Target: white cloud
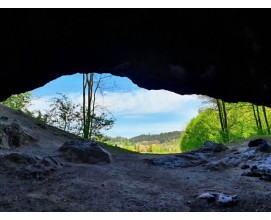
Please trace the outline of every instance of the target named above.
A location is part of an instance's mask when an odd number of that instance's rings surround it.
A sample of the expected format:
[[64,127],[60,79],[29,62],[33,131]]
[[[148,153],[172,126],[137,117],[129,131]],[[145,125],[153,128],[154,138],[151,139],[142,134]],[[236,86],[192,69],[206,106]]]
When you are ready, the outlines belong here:
[[[29,108],[32,111],[36,110],[40,110],[42,113],[50,108],[50,102],[53,98],[57,97],[61,97],[56,94],[53,96],[49,96],[35,97],[31,100],[31,104]],[[82,95],[79,93],[70,93],[68,94],[64,94],[66,95],[75,103],[82,103]]]
[[163,90],[150,90],[140,89],[133,92],[125,93],[108,93],[104,96],[103,100],[103,104],[109,108],[113,112],[118,115],[129,117],[134,117],[134,115],[143,114],[163,113],[170,112],[180,112],[186,110],[187,104],[194,101],[198,101],[197,95],[184,95],[182,96],[175,93]]
[[[108,92],[104,93],[104,96],[98,95],[97,99],[99,104],[107,107],[117,119],[116,123],[112,130],[105,132],[109,135],[114,136],[120,135],[123,136],[130,137],[145,133],[158,133],[176,130],[183,130],[188,122],[197,115],[200,101],[197,95],[178,95],[178,94],[163,90],[153,90],[139,89],[132,92]],[[32,102],[31,110],[39,110],[43,111],[49,108],[49,100],[53,98],[53,96],[44,96],[44,97],[33,99]],[[82,103],[82,94],[78,93],[71,93],[66,94],[74,103]],[[154,120],[147,120],[156,117]],[[164,118],[159,118],[161,117],[162,113]]]
[[[127,92],[123,93],[115,92],[112,93],[106,92],[104,96],[98,95],[97,98],[97,103],[108,108],[112,112],[117,115],[129,118],[135,118],[142,114],[166,113],[169,112],[187,112],[188,105],[194,102],[199,102],[199,98],[195,95],[179,95],[175,93],[163,90],[151,90],[139,89],[132,92]],[[45,96],[39,98],[33,99],[32,102],[31,110],[35,109],[39,109],[43,110],[49,107],[49,100],[53,98],[53,96]],[[78,93],[68,93],[67,96],[76,103],[82,103],[82,94]]]
[[48,96],[44,96],[44,97],[33,98],[31,101],[31,106],[30,104],[29,110],[33,111],[36,110],[41,110],[39,111],[43,112],[48,109],[49,109],[49,104],[50,106],[49,100],[53,97]]

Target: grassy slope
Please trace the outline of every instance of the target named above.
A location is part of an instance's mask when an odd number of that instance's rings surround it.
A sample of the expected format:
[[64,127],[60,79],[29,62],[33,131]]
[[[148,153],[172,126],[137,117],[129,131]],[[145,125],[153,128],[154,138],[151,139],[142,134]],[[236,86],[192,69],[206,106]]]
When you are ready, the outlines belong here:
[[103,147],[105,149],[111,153],[119,154],[130,153],[136,153],[134,152],[129,150],[116,146],[106,143],[103,143],[99,142]]

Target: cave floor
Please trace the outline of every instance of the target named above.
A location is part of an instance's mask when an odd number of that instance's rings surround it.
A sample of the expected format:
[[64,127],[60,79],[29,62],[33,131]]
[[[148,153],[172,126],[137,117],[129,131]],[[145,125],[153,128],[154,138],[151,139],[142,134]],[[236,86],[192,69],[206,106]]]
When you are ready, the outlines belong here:
[[[150,159],[164,156],[158,155],[127,153],[112,153],[112,162],[99,164],[80,164],[64,162],[60,168],[42,175],[23,175],[1,169],[0,176],[0,210],[5,212],[12,211],[78,211],[82,212],[91,211],[115,211],[119,212],[128,211],[138,211],[142,212],[163,211],[184,212],[193,211],[228,211],[232,212],[239,211],[271,211],[271,182],[261,180],[254,177],[242,176],[243,171],[239,166],[219,171],[208,171],[204,165],[184,168],[168,168],[164,166],[156,166],[150,163]],[[5,154],[11,152],[22,152],[42,156],[54,155],[64,142],[76,139],[74,135],[69,134],[48,126],[42,126],[36,121],[18,112],[9,110],[0,106],[0,116],[9,119],[1,124],[16,121],[28,134],[36,138],[35,144],[14,149],[1,149],[0,154]],[[228,195],[236,195],[238,199],[236,203],[229,205],[223,205],[197,198],[204,192],[216,192]],[[227,151],[216,154],[216,160],[227,156],[234,151]]]
[[[75,164],[67,163],[60,169],[45,176],[39,177],[40,176],[25,177],[8,173],[1,173],[0,182],[0,211],[7,211],[118,211],[270,211],[271,193],[271,183],[251,177],[241,176],[243,170],[236,168],[226,170],[222,172],[211,172],[207,171],[202,167],[170,169],[149,164],[146,159],[154,156],[150,155],[135,155],[123,154],[113,156],[113,160],[111,164],[96,164],[92,165],[84,164]],[[238,196],[238,201],[236,204],[229,206],[218,205],[198,198],[198,196],[205,192],[218,192]]]

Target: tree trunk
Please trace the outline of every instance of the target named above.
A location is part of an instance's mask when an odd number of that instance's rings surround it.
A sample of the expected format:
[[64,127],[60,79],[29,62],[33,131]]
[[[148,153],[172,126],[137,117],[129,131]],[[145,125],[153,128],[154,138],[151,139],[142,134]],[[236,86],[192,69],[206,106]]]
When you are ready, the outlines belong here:
[[258,119],[256,113],[255,105],[253,104],[252,103],[253,112],[256,124],[258,130],[260,130],[259,125]]
[[83,73],[83,88],[82,86],[83,90],[83,107],[82,105],[83,110],[82,108],[83,114],[83,138],[87,138],[87,134],[88,136],[86,129],[87,124],[86,123],[86,98],[85,96],[87,84],[87,74]]
[[224,120],[224,129],[227,130],[228,128],[227,114],[225,104],[225,103],[222,99],[221,103],[222,101],[222,106],[223,112],[224,118],[223,116]]
[[224,128],[223,117],[222,113],[221,104],[219,99],[216,99],[216,101],[218,109],[219,117],[221,126],[222,132],[224,132]]
[[225,103],[222,99],[221,101],[222,103],[223,115],[224,127],[225,141],[228,142],[229,140],[229,136],[228,121],[226,107]]
[[216,100],[216,101],[218,109],[219,116],[222,132],[222,138],[224,142],[228,142],[229,140],[229,135],[228,124],[227,113],[225,103],[223,100],[217,99]]
[[93,95],[94,79],[94,73],[90,73],[90,78],[88,87],[89,91],[88,96],[89,100],[88,105],[88,110],[89,110],[87,115],[88,121],[88,139],[91,139],[92,137],[92,132],[93,116],[94,107],[93,104]]
[[[92,121],[93,113],[92,115],[93,109],[93,95],[94,77],[94,73],[85,73],[83,77],[83,137],[86,139],[91,139]],[[86,89],[87,91],[87,100],[86,97]],[[87,104],[87,108],[86,106]]]
[[267,117],[266,110],[265,106],[262,106],[262,108],[263,112],[266,125],[268,134],[270,134],[270,129]]
[[[96,84],[95,88],[94,89],[92,101],[92,108],[91,117],[92,115],[90,122],[90,133],[89,138],[91,139],[93,135],[93,122],[95,118],[96,100],[96,96],[97,92],[100,87],[100,85],[102,78],[100,77]],[[94,73],[93,75],[93,83],[94,81]],[[93,89],[94,85],[94,83],[92,86]]]
[[[101,75],[97,76],[98,77],[98,81],[97,82],[95,81],[94,83],[94,79],[95,73],[85,73],[83,77],[83,137],[86,139],[92,139],[96,134],[96,120],[95,122],[96,117],[95,115],[97,107],[96,102],[96,96],[99,89],[101,89],[102,80],[106,78],[106,77],[101,78]],[[105,119],[101,119],[105,121],[107,120]],[[110,120],[109,123],[113,123]],[[107,125],[103,126],[106,127]]]
[[263,133],[262,125],[259,111],[259,106],[256,105],[256,109],[258,121],[259,127],[260,132]]

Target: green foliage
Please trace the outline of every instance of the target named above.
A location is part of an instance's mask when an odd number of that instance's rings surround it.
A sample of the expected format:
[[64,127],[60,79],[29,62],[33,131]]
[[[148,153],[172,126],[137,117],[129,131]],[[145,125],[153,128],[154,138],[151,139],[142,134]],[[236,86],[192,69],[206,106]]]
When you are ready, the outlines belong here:
[[17,95],[13,95],[11,96],[6,100],[2,102],[3,105],[11,108],[17,110],[21,111],[28,114],[28,115],[32,115],[32,114],[28,109],[29,104],[30,106],[31,98],[31,93],[29,92],[25,92],[27,93],[22,93]]
[[46,112],[46,114],[41,114],[43,113],[39,110],[35,111],[34,112],[34,117],[41,122],[45,124],[49,124],[50,116],[50,114],[49,116]]
[[128,138],[123,137],[119,136],[115,137],[108,137],[109,139],[108,140],[112,142],[116,142],[114,143],[119,142],[123,142],[128,141]]
[[[225,133],[221,129],[219,116],[218,111],[215,107],[209,108],[201,111],[196,118],[192,119],[181,136],[180,141],[180,147],[183,152],[192,150],[202,146],[204,142],[208,140],[221,143],[230,142],[251,137],[262,134],[268,134],[268,127],[263,123],[262,129],[261,131],[257,128],[254,117],[252,106],[250,103],[243,103],[226,103],[225,106],[227,112],[228,124],[227,128],[228,134],[227,132],[228,137],[226,138],[224,137]],[[267,121],[271,116],[271,109],[266,107],[266,111]],[[264,122],[264,113],[260,111],[259,116]]]
[[104,112],[99,115],[94,114],[92,117],[93,117],[93,121],[91,129],[92,129],[92,135],[94,138],[94,140],[101,140],[105,141],[106,139],[101,132],[101,131],[106,130],[110,130],[114,124],[115,120],[113,117],[110,117],[105,113]]
[[187,126],[184,132],[182,133],[180,141],[181,147],[181,151],[183,152],[195,149],[202,145],[206,140],[208,140],[216,142],[221,142],[222,140],[220,133],[219,120],[219,119],[215,110],[211,109],[207,109],[199,113],[199,115],[195,118],[193,118]]
[[172,131],[174,132],[169,132],[157,134],[151,135],[152,134],[145,135],[145,134],[134,137],[128,140],[133,143],[137,143],[145,141],[157,141],[159,143],[164,143],[170,140],[174,139],[178,139],[180,137],[181,133],[180,131]]
[[[35,117],[39,120],[45,123],[75,134],[78,135],[83,136],[83,118],[82,105],[73,103],[65,94],[59,93],[58,92],[58,96],[50,100],[50,107],[44,114],[40,111],[35,111]],[[102,131],[111,129],[115,121],[113,117],[110,117],[104,112],[99,115],[91,115],[92,119],[92,135],[94,140],[99,141],[105,141],[108,139],[102,135]]]
[[65,131],[68,131],[74,133],[79,133],[77,132],[81,130],[81,122],[80,107],[78,104],[74,104],[66,95],[59,93],[58,92],[58,97],[51,99],[50,109],[46,111],[46,114],[42,115],[41,112],[38,112],[38,118],[43,121],[50,125],[57,127]]

